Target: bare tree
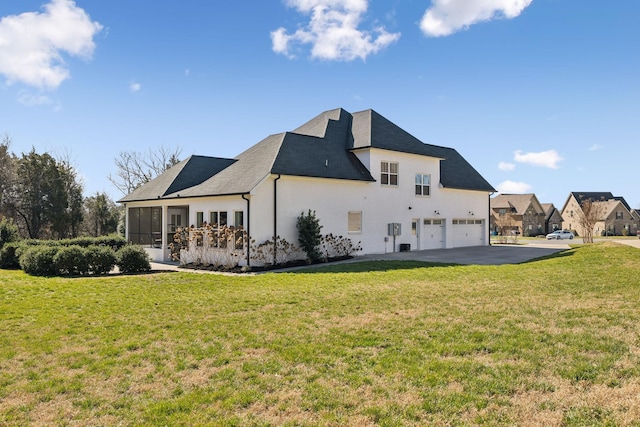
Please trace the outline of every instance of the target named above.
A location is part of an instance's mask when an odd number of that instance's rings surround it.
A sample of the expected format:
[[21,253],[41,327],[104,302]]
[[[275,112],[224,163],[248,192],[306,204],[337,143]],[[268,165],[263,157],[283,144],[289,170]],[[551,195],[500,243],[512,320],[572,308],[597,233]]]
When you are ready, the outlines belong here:
[[514,217],[513,213],[509,212],[508,213],[500,214],[496,217],[495,223],[498,229],[499,241],[502,243],[508,243],[510,235],[515,243],[517,240],[518,234],[517,236],[518,227]]
[[589,199],[585,199],[580,205],[581,209],[578,213],[578,224],[582,230],[582,235],[583,243],[594,243],[593,236],[595,227],[597,223],[603,219],[604,209],[604,205],[601,203],[595,202]]
[[150,149],[145,153],[133,151],[122,151],[115,160],[115,164],[117,169],[115,176],[110,174],[108,177],[109,181],[121,192],[125,195],[130,193],[141,185],[150,181],[171,167],[180,162],[181,148],[177,147],[173,148],[162,146],[155,149]]

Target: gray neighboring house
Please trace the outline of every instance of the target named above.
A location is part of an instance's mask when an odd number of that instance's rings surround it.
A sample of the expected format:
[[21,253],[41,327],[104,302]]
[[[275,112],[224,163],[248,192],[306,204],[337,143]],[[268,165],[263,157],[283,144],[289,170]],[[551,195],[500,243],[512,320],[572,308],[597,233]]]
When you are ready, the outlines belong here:
[[563,218],[559,210],[551,203],[543,203],[542,206],[545,212],[544,234],[550,233],[554,231],[562,229]]

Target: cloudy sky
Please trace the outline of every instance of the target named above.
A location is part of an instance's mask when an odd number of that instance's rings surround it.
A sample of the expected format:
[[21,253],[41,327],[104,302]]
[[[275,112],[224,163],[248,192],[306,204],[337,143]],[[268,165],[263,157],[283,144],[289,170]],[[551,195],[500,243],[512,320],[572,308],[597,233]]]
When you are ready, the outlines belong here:
[[192,154],[233,157],[270,134],[291,130],[324,111],[339,107],[354,112],[372,108],[426,143],[456,148],[500,192],[534,192],[541,201],[563,206],[570,191],[609,191],[626,198],[633,207],[640,208],[640,194],[635,173],[640,153],[640,1],[546,0],[276,0],[223,2],[206,0],[158,0],[154,2],[67,0],[2,0],[0,4],[0,132],[11,136],[13,152],[46,151],[70,158],[83,178],[87,195],[101,190],[118,199],[121,195],[106,178],[115,172],[114,160],[121,151],[145,151],[160,146],[181,146],[183,157]]

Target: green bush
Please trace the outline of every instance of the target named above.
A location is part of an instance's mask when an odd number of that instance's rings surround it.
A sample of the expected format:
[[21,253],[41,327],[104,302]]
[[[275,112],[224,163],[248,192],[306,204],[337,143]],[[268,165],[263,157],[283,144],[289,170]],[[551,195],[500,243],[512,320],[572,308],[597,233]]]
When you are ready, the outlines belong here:
[[89,272],[96,275],[108,274],[116,264],[116,254],[110,247],[102,246],[91,246],[85,249],[85,255],[89,270]]
[[59,274],[54,259],[58,251],[58,248],[45,246],[33,246],[25,249],[21,254],[19,259],[20,267],[28,274],[38,276],[54,276]]
[[12,219],[2,218],[0,221],[0,249],[2,249],[5,244],[18,241],[20,237],[18,228],[15,224]]
[[77,245],[70,246],[65,246],[57,249],[57,254],[52,258],[59,275],[68,275],[72,276],[77,275],[87,274],[89,270],[89,266],[85,250],[81,247]]
[[116,255],[117,257],[116,264],[122,273],[148,272],[151,269],[149,256],[141,246],[135,245],[127,245],[118,251]]
[[21,252],[27,247],[21,242],[12,242],[4,244],[0,252],[0,268],[5,269],[19,269],[20,267],[19,259]]
[[119,250],[128,244],[127,240],[123,236],[112,234],[114,235],[103,236],[97,237],[93,239],[94,245],[101,246],[106,246],[111,248],[116,251]]
[[309,210],[306,216],[303,211],[297,219],[298,240],[301,247],[307,255],[309,262],[316,262],[322,259],[322,254],[320,250],[320,246],[322,241],[321,229],[322,227],[315,215],[315,211]]

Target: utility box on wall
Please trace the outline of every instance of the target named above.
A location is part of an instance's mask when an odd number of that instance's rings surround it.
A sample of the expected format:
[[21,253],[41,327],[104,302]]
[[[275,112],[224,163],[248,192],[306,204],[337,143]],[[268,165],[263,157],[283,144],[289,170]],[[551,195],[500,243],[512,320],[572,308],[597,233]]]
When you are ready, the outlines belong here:
[[397,236],[401,235],[401,224],[399,223],[389,223],[388,226],[388,235],[391,236]]

